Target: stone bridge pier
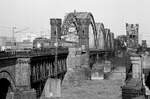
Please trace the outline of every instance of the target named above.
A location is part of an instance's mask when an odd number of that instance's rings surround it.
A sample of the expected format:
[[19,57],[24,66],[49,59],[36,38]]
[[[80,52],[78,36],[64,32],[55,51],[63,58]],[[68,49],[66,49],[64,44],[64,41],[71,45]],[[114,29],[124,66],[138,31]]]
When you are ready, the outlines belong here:
[[125,83],[122,87],[122,99],[132,99],[136,97],[143,96],[145,93],[145,87],[144,83],[145,83],[143,76],[144,75],[143,70],[143,65],[144,67],[143,62],[144,62],[143,58],[140,54],[132,53],[130,56],[130,58],[131,64],[126,66],[126,78]]

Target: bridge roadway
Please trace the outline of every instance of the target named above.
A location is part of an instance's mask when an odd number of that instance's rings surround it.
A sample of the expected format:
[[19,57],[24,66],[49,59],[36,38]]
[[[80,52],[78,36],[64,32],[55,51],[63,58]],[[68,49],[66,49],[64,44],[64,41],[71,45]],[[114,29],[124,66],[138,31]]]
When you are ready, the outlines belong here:
[[60,95],[60,90],[61,82],[67,70],[66,61],[66,60],[68,53],[68,49],[66,48],[58,48],[57,64],[55,61],[55,48],[50,48],[48,49],[40,49],[42,50],[36,49],[32,50],[16,51],[0,52],[0,99],[33,99],[46,97],[50,97],[49,95],[53,96],[57,96]]

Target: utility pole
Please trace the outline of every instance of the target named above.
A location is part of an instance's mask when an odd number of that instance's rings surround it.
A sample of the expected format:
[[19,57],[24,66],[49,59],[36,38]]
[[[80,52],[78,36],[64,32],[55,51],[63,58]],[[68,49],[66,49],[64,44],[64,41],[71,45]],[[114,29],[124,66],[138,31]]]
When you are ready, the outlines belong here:
[[14,34],[15,36],[15,31],[16,27],[12,27],[12,40],[13,44],[15,41],[15,37]]
[[58,57],[58,37],[57,24],[57,20],[55,19],[56,24],[55,27],[56,31],[55,29],[56,34],[55,39],[55,52],[56,50],[55,55],[55,62],[56,72],[56,76],[57,74],[57,69],[58,63],[57,65]]

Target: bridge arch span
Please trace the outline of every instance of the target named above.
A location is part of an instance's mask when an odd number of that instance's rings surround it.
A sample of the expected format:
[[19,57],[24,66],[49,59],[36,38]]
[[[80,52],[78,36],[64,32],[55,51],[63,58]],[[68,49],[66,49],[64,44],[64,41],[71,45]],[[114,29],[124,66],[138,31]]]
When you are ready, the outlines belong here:
[[[69,33],[73,33],[73,31],[75,35],[81,36],[83,34],[78,34],[81,32],[79,32],[81,28],[81,25],[86,24],[81,22],[78,20],[83,19],[89,19],[89,24],[88,22],[89,27],[88,34],[87,33],[89,40],[89,48],[96,48],[97,43],[96,45],[97,33],[96,26],[94,18],[92,14],[93,13],[87,12],[74,12],[67,14],[64,19],[62,26],[62,35],[68,35]],[[81,38],[80,36],[79,38]]]
[[102,50],[106,50],[105,49],[106,44],[105,46],[106,43],[106,37],[105,28],[103,23],[96,23],[97,33],[97,48]]
[[7,71],[0,71],[0,99],[6,99],[8,93],[11,92],[15,92],[16,88],[14,79],[13,75],[12,75]]

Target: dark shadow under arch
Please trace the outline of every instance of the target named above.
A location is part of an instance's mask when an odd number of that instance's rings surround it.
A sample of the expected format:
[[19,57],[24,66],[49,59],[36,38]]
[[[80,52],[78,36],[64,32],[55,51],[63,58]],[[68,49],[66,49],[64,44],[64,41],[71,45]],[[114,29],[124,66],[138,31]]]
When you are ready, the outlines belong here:
[[8,99],[6,98],[9,92],[15,92],[16,90],[15,79],[13,75],[14,74],[9,73],[7,70],[4,70],[0,71],[0,99]]
[[6,78],[2,78],[1,80],[0,78],[0,99],[6,99],[7,95],[7,93],[11,92],[13,90],[11,86],[11,84]]
[[147,76],[145,81],[145,85],[150,89],[150,71],[148,75],[149,76]]

